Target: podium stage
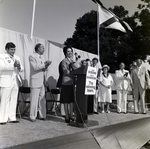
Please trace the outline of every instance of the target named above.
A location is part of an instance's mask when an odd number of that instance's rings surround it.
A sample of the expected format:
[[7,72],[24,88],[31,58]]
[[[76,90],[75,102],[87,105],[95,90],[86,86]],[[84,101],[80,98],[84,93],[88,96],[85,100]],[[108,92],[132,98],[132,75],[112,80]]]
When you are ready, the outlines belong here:
[[88,131],[62,136],[43,140],[29,143],[16,146],[8,148],[6,149],[140,149],[149,139],[150,141],[150,117],[146,118],[144,118],[131,121],[117,124],[98,128],[94,129],[91,130],[93,134],[93,135]]

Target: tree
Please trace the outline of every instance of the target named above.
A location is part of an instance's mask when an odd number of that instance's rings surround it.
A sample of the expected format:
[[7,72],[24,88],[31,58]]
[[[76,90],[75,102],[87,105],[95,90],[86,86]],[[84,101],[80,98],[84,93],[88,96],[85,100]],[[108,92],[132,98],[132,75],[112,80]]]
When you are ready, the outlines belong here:
[[[140,4],[138,5],[139,11],[135,12],[134,16],[129,17],[128,15],[128,11],[122,6],[116,6],[112,9],[113,8],[109,8],[111,11],[129,24],[133,30],[133,33],[123,33],[120,31],[111,29],[101,28],[100,29],[100,59],[102,64],[108,64],[110,67],[112,72],[117,69],[120,62],[124,62],[126,65],[128,69],[130,64],[134,60],[138,58],[143,58],[145,55],[150,53],[149,48],[150,50],[150,0],[140,0],[145,3],[144,4]],[[97,12],[93,10],[92,11],[87,13],[77,20],[76,27],[72,37],[67,39],[65,42],[65,44],[72,46],[75,48],[79,49],[96,54],[97,54]]]
[[93,53],[97,53],[96,48],[97,50],[97,40],[96,42],[97,34],[97,30],[96,26],[97,22],[96,17],[97,19],[97,12],[93,10],[91,12],[87,13],[81,17],[82,18],[77,19],[77,21],[74,33],[73,34],[72,38],[68,38],[65,43],[66,44],[74,47],[75,48],[76,48]]
[[[120,31],[116,30],[101,28],[100,31],[100,59],[102,64],[107,64],[111,67],[111,71],[113,71],[117,68],[119,64],[125,56],[126,56],[125,63],[129,63],[130,56],[129,58],[130,52],[132,51],[132,47],[131,49],[126,42],[130,36],[128,36]],[[97,12],[93,10],[91,12],[87,13],[77,20],[75,31],[73,34],[72,38],[68,38],[65,43],[66,44],[82,50],[96,54],[97,54]],[[121,18],[127,17],[128,13],[129,12],[125,10],[123,6],[115,6],[114,9],[110,9],[117,15]]]
[[135,54],[137,58],[142,58],[146,56],[144,55],[150,54],[150,0],[140,0],[144,3],[143,4],[139,4],[138,7],[139,11],[135,12],[133,16],[132,16],[137,23],[136,27],[134,29],[134,33],[132,35],[130,45],[133,47],[134,51]]

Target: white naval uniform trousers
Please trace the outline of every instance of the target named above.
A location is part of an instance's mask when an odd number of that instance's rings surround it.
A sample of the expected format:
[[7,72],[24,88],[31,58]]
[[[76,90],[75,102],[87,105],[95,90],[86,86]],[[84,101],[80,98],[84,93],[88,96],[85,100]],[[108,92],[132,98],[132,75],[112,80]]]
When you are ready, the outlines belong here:
[[[129,87],[129,83],[131,82],[131,78],[129,72],[126,70],[120,71],[122,70],[116,70],[115,75],[116,73],[117,84],[116,82],[117,90],[117,112],[126,112],[127,110],[127,106],[126,108],[127,104],[127,95]],[[124,77],[125,72],[126,73],[128,73],[127,77]]]
[[0,99],[1,97],[0,106],[0,123],[3,123],[9,121],[15,121],[16,119],[16,109],[17,101],[18,91],[18,87],[17,82],[15,77],[14,76],[12,83],[13,84],[9,87],[1,87],[0,92]]
[[[7,54],[1,54],[0,57],[0,92],[0,123],[5,123],[8,121],[15,121],[16,119],[16,107],[17,103],[18,89],[18,81],[17,76],[19,73],[18,69],[16,68],[14,68],[14,61],[15,59],[19,61],[20,63],[21,64],[20,58],[18,56],[14,55],[13,59],[9,57],[11,56],[10,55],[6,53]],[[22,64],[21,67],[21,71],[23,71],[23,69]]]

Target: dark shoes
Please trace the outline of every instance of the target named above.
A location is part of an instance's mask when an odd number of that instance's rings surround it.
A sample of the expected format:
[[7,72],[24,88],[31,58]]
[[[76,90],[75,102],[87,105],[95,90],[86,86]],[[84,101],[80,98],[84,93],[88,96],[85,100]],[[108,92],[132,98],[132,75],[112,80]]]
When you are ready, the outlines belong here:
[[69,118],[70,120],[74,122],[76,120],[74,118],[70,117]]
[[45,118],[39,118],[39,120],[41,120],[45,121],[47,119]]
[[[40,120],[45,121],[47,119],[45,118],[37,118]],[[32,119],[30,118],[31,123],[32,122],[36,122],[36,119]]]
[[65,122],[68,123],[70,122],[70,118],[67,119],[65,116]]
[[118,115],[119,114],[123,113],[121,114],[127,114],[127,112],[119,112],[117,111]]
[[20,123],[20,121],[16,120],[14,121],[9,121],[9,123]]
[[[147,114],[147,112],[143,112],[140,114]],[[139,114],[139,112],[134,112],[134,114]]]
[[[13,121],[8,121],[8,123],[19,123],[21,121],[15,120]],[[0,125],[6,125],[6,122],[2,122],[1,124],[0,122]]]
[[66,118],[65,116],[65,122],[68,123],[70,122],[70,120],[74,122],[76,120],[72,117]]
[[98,112],[94,112],[94,114],[100,114]]
[[0,122],[0,125],[6,125],[6,122],[2,122],[1,124]]

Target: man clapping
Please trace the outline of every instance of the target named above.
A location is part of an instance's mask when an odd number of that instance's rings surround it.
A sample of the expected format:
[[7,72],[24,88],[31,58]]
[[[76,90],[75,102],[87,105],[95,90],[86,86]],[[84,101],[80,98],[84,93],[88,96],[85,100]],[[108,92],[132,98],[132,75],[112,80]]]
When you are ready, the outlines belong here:
[[45,72],[48,68],[51,63],[52,62],[48,60],[44,62],[44,60],[43,56],[45,49],[44,51],[44,46],[42,44],[38,43],[35,47],[35,52],[34,54],[29,56],[30,68],[30,85],[31,89],[30,100],[31,101],[30,106],[30,120],[33,122],[35,122],[37,117],[37,112],[39,112],[39,119],[44,120],[46,119],[46,106],[45,95],[45,91],[44,82]]
[[20,83],[21,83],[18,76],[20,71],[23,71],[23,67],[21,64],[20,58],[19,57],[15,55],[16,50],[16,46],[14,43],[10,42],[8,42],[5,47],[6,53],[2,54],[0,54],[0,86],[1,88],[0,93],[1,97],[0,102],[0,123],[1,125],[5,125],[8,122],[12,123],[16,123],[20,122],[16,120],[16,109],[18,92],[18,88]]

